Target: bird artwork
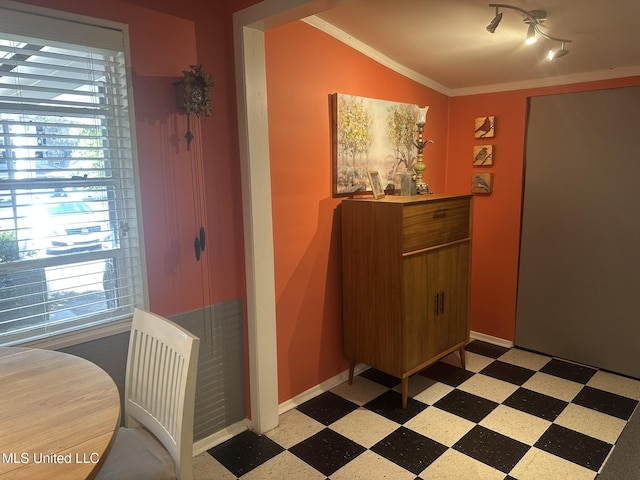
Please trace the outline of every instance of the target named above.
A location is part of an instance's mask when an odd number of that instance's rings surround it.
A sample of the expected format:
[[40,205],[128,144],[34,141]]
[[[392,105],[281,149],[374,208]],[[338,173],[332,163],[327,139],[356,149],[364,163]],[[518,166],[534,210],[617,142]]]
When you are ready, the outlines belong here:
[[475,127],[474,134],[475,138],[484,138],[493,137],[495,133],[495,118],[492,116],[487,116],[485,117],[480,117],[475,119]]
[[471,193],[480,194],[490,194],[492,191],[492,174],[488,173],[483,173],[479,174],[474,174],[472,177],[471,189]]
[[493,145],[481,145],[477,146],[474,146],[474,155],[473,166],[488,166],[493,165]]

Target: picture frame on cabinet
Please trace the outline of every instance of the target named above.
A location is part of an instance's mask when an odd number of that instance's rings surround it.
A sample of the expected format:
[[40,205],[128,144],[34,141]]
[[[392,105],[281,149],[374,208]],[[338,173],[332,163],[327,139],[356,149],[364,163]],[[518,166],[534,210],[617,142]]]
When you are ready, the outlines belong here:
[[487,195],[492,193],[493,189],[493,173],[472,173],[471,190],[471,194],[482,194]]
[[368,176],[374,198],[376,199],[383,198],[385,194],[380,177],[379,172],[377,171],[368,171]]

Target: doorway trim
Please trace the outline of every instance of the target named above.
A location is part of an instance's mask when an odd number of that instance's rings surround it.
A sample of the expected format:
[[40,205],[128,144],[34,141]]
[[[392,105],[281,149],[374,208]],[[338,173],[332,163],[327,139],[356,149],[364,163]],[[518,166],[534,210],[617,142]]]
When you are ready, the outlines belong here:
[[346,3],[351,0],[265,0],[233,14],[234,53],[236,69],[236,87],[242,190],[247,296],[247,309],[249,356],[250,420],[252,429],[259,435],[278,426],[278,393],[275,277],[271,194],[268,120],[264,32],[270,28],[280,26]]

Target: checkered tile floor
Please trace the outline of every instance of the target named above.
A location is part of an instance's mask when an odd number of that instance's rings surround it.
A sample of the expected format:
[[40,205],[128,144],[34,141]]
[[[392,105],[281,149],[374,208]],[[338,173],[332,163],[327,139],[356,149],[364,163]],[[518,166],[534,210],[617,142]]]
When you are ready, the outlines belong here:
[[342,384],[282,415],[277,428],[261,437],[246,431],[196,458],[196,480],[257,479],[390,479],[394,480],[501,479],[595,479],[640,399],[640,381],[519,349],[508,349],[474,340],[467,347],[467,370],[460,369],[458,356],[452,355],[410,378],[408,408],[402,410],[399,380],[373,369],[367,370],[355,378],[352,385]]

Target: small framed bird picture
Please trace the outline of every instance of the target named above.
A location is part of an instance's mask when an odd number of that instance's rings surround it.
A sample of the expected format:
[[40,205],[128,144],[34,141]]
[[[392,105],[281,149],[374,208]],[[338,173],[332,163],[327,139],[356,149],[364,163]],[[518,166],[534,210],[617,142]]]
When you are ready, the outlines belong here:
[[473,166],[492,166],[494,159],[494,145],[474,145],[474,151]]
[[476,173],[472,175],[471,188],[471,194],[491,194],[493,189],[493,173]]
[[479,117],[475,119],[475,125],[474,134],[475,138],[487,138],[494,137],[495,133],[495,116],[486,116],[484,117]]

